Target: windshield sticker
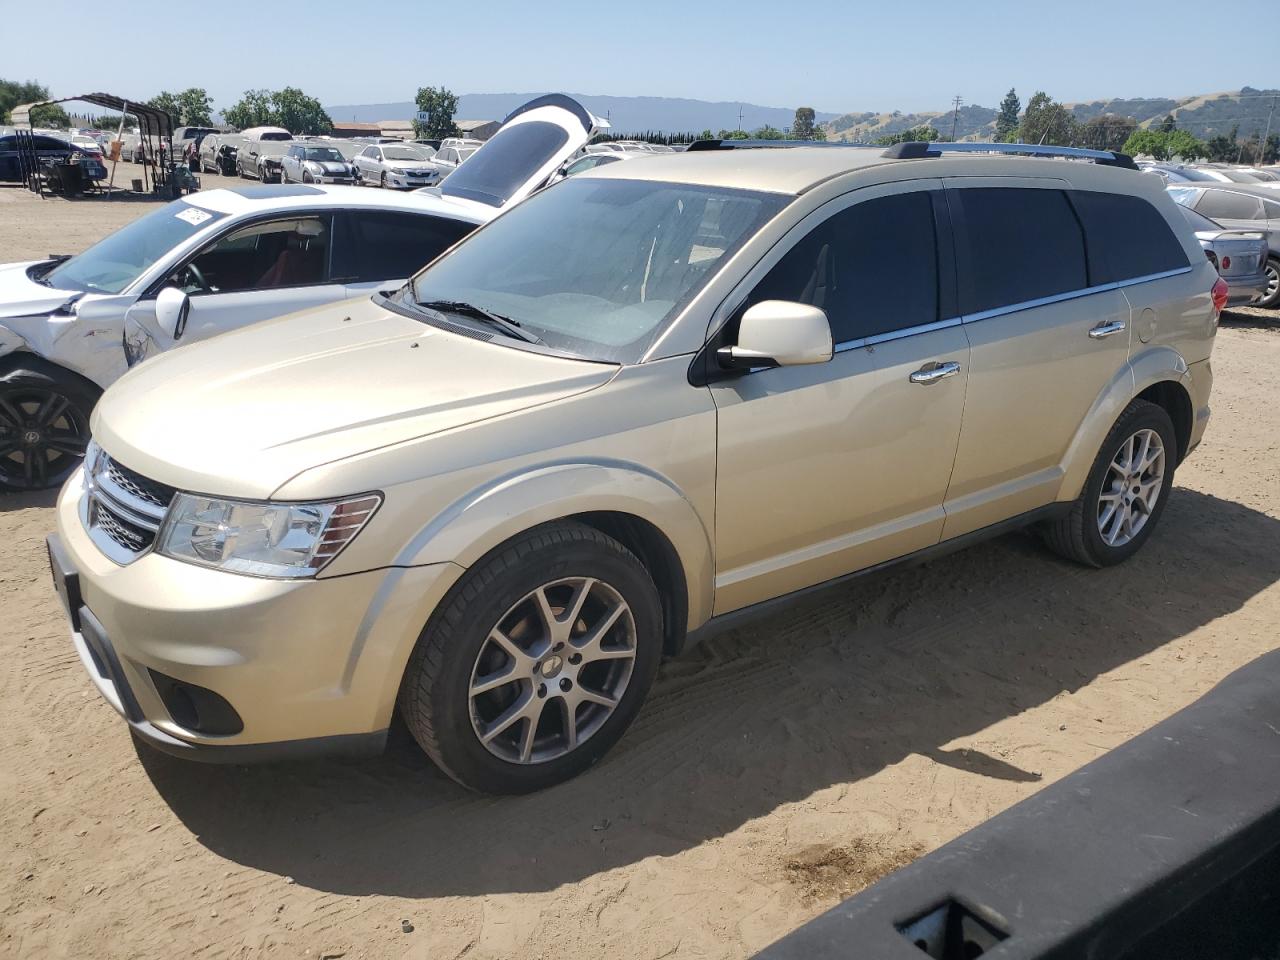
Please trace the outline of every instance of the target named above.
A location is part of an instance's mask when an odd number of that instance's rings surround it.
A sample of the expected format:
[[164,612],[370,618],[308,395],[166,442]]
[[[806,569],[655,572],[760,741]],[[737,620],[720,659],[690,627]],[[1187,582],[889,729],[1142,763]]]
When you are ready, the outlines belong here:
[[212,218],[213,214],[193,207],[189,207],[175,214],[176,218],[186,221],[194,226],[198,226],[204,222]]

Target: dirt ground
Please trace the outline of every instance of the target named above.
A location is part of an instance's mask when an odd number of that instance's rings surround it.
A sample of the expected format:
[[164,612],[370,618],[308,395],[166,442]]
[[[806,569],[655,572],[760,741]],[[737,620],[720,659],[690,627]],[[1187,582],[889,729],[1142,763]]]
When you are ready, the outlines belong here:
[[[379,759],[246,768],[191,765],[135,746],[124,724],[93,690],[68,640],[66,624],[50,586],[42,537],[52,528],[51,495],[0,498],[0,954],[17,957],[115,957],[710,958],[747,956],[882,874],[956,836],[1178,710],[1236,668],[1273,647],[1280,618],[1280,329],[1259,312],[1226,317],[1215,348],[1214,416],[1204,444],[1182,468],[1160,528],[1141,554],[1118,569],[1091,572],[1057,560],[1026,535],[1012,535],[929,564],[858,582],[710,642],[669,665],[637,723],[607,760],[579,780],[531,797],[496,800],[465,793],[431,766],[401,731]],[[77,250],[152,206],[148,203],[43,200],[0,188],[0,262]]]

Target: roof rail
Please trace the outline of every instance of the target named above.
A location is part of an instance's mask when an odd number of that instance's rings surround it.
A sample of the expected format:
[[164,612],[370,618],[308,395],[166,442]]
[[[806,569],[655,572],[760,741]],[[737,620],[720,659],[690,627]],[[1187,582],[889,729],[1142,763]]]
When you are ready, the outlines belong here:
[[732,139],[705,139],[692,142],[686,152],[696,151],[763,148],[827,147],[836,148],[866,148],[870,145],[836,141],[794,140]]
[[1084,159],[1092,160],[1098,164],[1136,170],[1137,166],[1129,155],[1117,152],[1084,148],[1034,144],[967,142],[943,142],[909,141],[893,145],[884,151],[883,156],[890,159],[920,159],[940,156],[944,153],[988,153]]

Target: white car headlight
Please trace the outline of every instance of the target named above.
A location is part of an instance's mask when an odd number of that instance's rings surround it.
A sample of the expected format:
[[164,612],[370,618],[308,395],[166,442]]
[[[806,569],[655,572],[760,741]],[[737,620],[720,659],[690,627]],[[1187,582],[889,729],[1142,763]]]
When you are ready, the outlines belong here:
[[365,525],[381,503],[381,495],[369,494],[345,500],[314,503],[284,503],[233,501],[182,493],[175,496],[157,542],[156,552],[177,560],[237,573],[270,578],[299,578],[313,576],[335,557]]

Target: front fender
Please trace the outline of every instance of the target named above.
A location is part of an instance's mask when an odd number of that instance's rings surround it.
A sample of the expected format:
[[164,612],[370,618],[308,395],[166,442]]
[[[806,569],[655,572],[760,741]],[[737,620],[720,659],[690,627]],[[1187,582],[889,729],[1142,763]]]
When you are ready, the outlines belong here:
[[1177,382],[1190,392],[1188,365],[1178,352],[1167,346],[1152,346],[1133,355],[1097,397],[1068,448],[1064,463],[1064,474],[1055,500],[1070,501],[1078,497],[1107,434],[1131,401],[1148,387],[1163,381]]
[[601,459],[547,464],[501,477],[449,505],[409,540],[394,562],[398,567],[452,562],[468,568],[496,546],[534,526],[577,514],[593,512],[614,512],[628,514],[649,522],[668,539],[680,560],[687,587],[690,630],[711,617],[713,573],[713,550],[710,532],[692,503],[670,480],[634,463]]

